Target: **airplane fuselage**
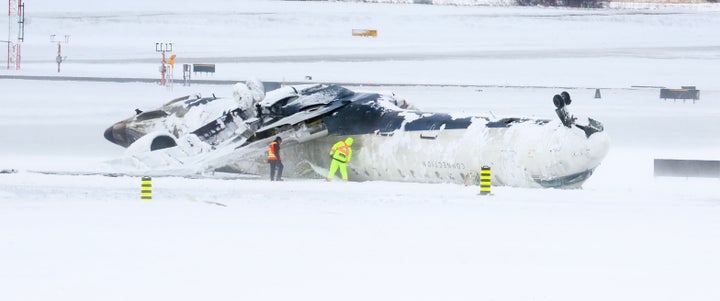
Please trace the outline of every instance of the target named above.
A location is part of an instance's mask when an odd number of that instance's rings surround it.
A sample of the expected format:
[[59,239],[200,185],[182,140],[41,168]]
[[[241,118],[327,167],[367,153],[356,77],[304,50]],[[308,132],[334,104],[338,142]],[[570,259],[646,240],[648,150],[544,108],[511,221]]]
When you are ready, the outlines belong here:
[[[196,172],[219,170],[262,175],[270,172],[265,153],[269,143],[277,136],[283,138],[281,153],[286,177],[326,177],[331,161],[329,151],[333,144],[349,137],[354,138],[353,155],[348,165],[349,180],[362,181],[378,180],[429,183],[477,183],[482,166],[490,167],[493,184],[521,187],[579,187],[592,173],[608,152],[609,140],[600,123],[591,119],[586,126],[574,124],[574,118],[565,111],[563,103],[558,108],[559,120],[520,118],[491,119],[487,117],[457,116],[441,113],[431,113],[399,108],[392,96],[373,93],[357,93],[338,86],[314,87],[289,97],[265,102],[267,115],[262,118],[250,118],[252,113],[228,106],[228,101],[213,100],[183,100],[186,104],[182,111],[178,100],[166,105],[165,111],[183,112],[160,114],[156,122],[140,115],[113,125],[104,135],[111,141],[128,147],[136,161],[146,162],[145,167],[174,170],[186,169]],[[205,116],[208,111],[222,112],[203,123],[195,120],[179,124],[183,116]],[[202,105],[223,107],[208,110]]]

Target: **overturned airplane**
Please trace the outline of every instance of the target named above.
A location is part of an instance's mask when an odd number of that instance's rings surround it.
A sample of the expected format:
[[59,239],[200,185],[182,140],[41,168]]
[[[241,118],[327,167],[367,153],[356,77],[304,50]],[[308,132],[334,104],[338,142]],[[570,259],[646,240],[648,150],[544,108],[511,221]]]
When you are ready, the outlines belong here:
[[354,137],[353,158],[348,167],[349,178],[353,181],[381,180],[429,183],[447,182],[460,183],[476,183],[481,166],[492,167],[492,184],[520,187],[547,187],[578,188],[590,176],[608,152],[609,140],[601,123],[590,118],[585,125],[578,124],[566,108],[571,102],[570,95],[565,92],[553,98],[559,120],[520,118],[458,117],[449,114],[420,112],[392,94],[354,92],[342,86],[324,84],[287,86],[265,93],[261,81],[249,81],[235,85],[234,98],[204,97],[193,95],[175,99],[156,110],[143,112],[138,110],[136,115],[113,125],[104,132],[106,139],[127,149],[122,161],[149,174],[176,175],[200,174],[217,171],[264,175],[269,174],[266,153],[269,142],[279,135],[283,140],[282,156],[287,177],[306,177],[325,178],[330,162],[329,150],[333,144],[348,137]]

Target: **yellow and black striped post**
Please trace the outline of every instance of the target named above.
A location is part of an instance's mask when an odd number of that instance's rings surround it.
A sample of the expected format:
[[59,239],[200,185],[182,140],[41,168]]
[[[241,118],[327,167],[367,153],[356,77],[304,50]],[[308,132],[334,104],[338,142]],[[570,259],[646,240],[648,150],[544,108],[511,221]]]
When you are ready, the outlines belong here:
[[490,195],[491,193],[491,168],[488,166],[484,166],[481,168],[480,183],[480,195]]
[[150,201],[152,198],[152,181],[151,177],[142,177],[141,186],[141,200],[146,201]]

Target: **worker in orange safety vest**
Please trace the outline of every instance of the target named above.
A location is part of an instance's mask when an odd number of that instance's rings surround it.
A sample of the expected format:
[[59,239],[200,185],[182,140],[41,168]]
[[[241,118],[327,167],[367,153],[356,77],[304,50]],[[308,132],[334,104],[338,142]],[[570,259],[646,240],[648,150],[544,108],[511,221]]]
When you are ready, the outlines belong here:
[[339,168],[343,180],[347,181],[348,178],[347,173],[347,164],[350,160],[352,155],[352,150],[351,146],[354,141],[352,137],[348,137],[346,140],[338,142],[334,144],[330,151],[330,155],[332,160],[327,179],[327,181],[332,181],[333,177]]
[[[282,139],[278,136],[269,145],[267,158],[270,165],[270,177],[271,181],[282,181],[282,176],[283,166],[280,155],[280,146]],[[274,176],[277,169],[277,177]]]

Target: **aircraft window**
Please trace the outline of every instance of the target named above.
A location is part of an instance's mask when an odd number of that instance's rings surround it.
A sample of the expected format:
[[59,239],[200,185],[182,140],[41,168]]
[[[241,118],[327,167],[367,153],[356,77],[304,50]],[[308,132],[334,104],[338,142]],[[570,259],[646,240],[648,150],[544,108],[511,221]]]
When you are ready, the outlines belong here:
[[300,112],[301,111],[312,111],[316,110],[325,106],[325,104],[314,104],[316,105],[312,105],[305,107],[301,108]]
[[327,86],[325,85],[320,84],[320,85],[313,86],[300,91],[300,94],[307,95],[307,94],[311,94],[323,89],[327,88]]
[[421,133],[420,135],[420,139],[436,140],[434,139],[436,139],[438,135],[435,133],[436,134],[430,133]]
[[165,117],[169,114],[164,111],[160,110],[156,110],[154,111],[150,111],[141,113],[137,115],[136,116],[135,120],[137,121],[141,121],[158,118]]
[[492,128],[497,128],[508,127],[512,125],[512,123],[521,122],[525,121],[528,119],[514,118],[504,118],[497,121],[490,122],[486,123],[486,126]]

